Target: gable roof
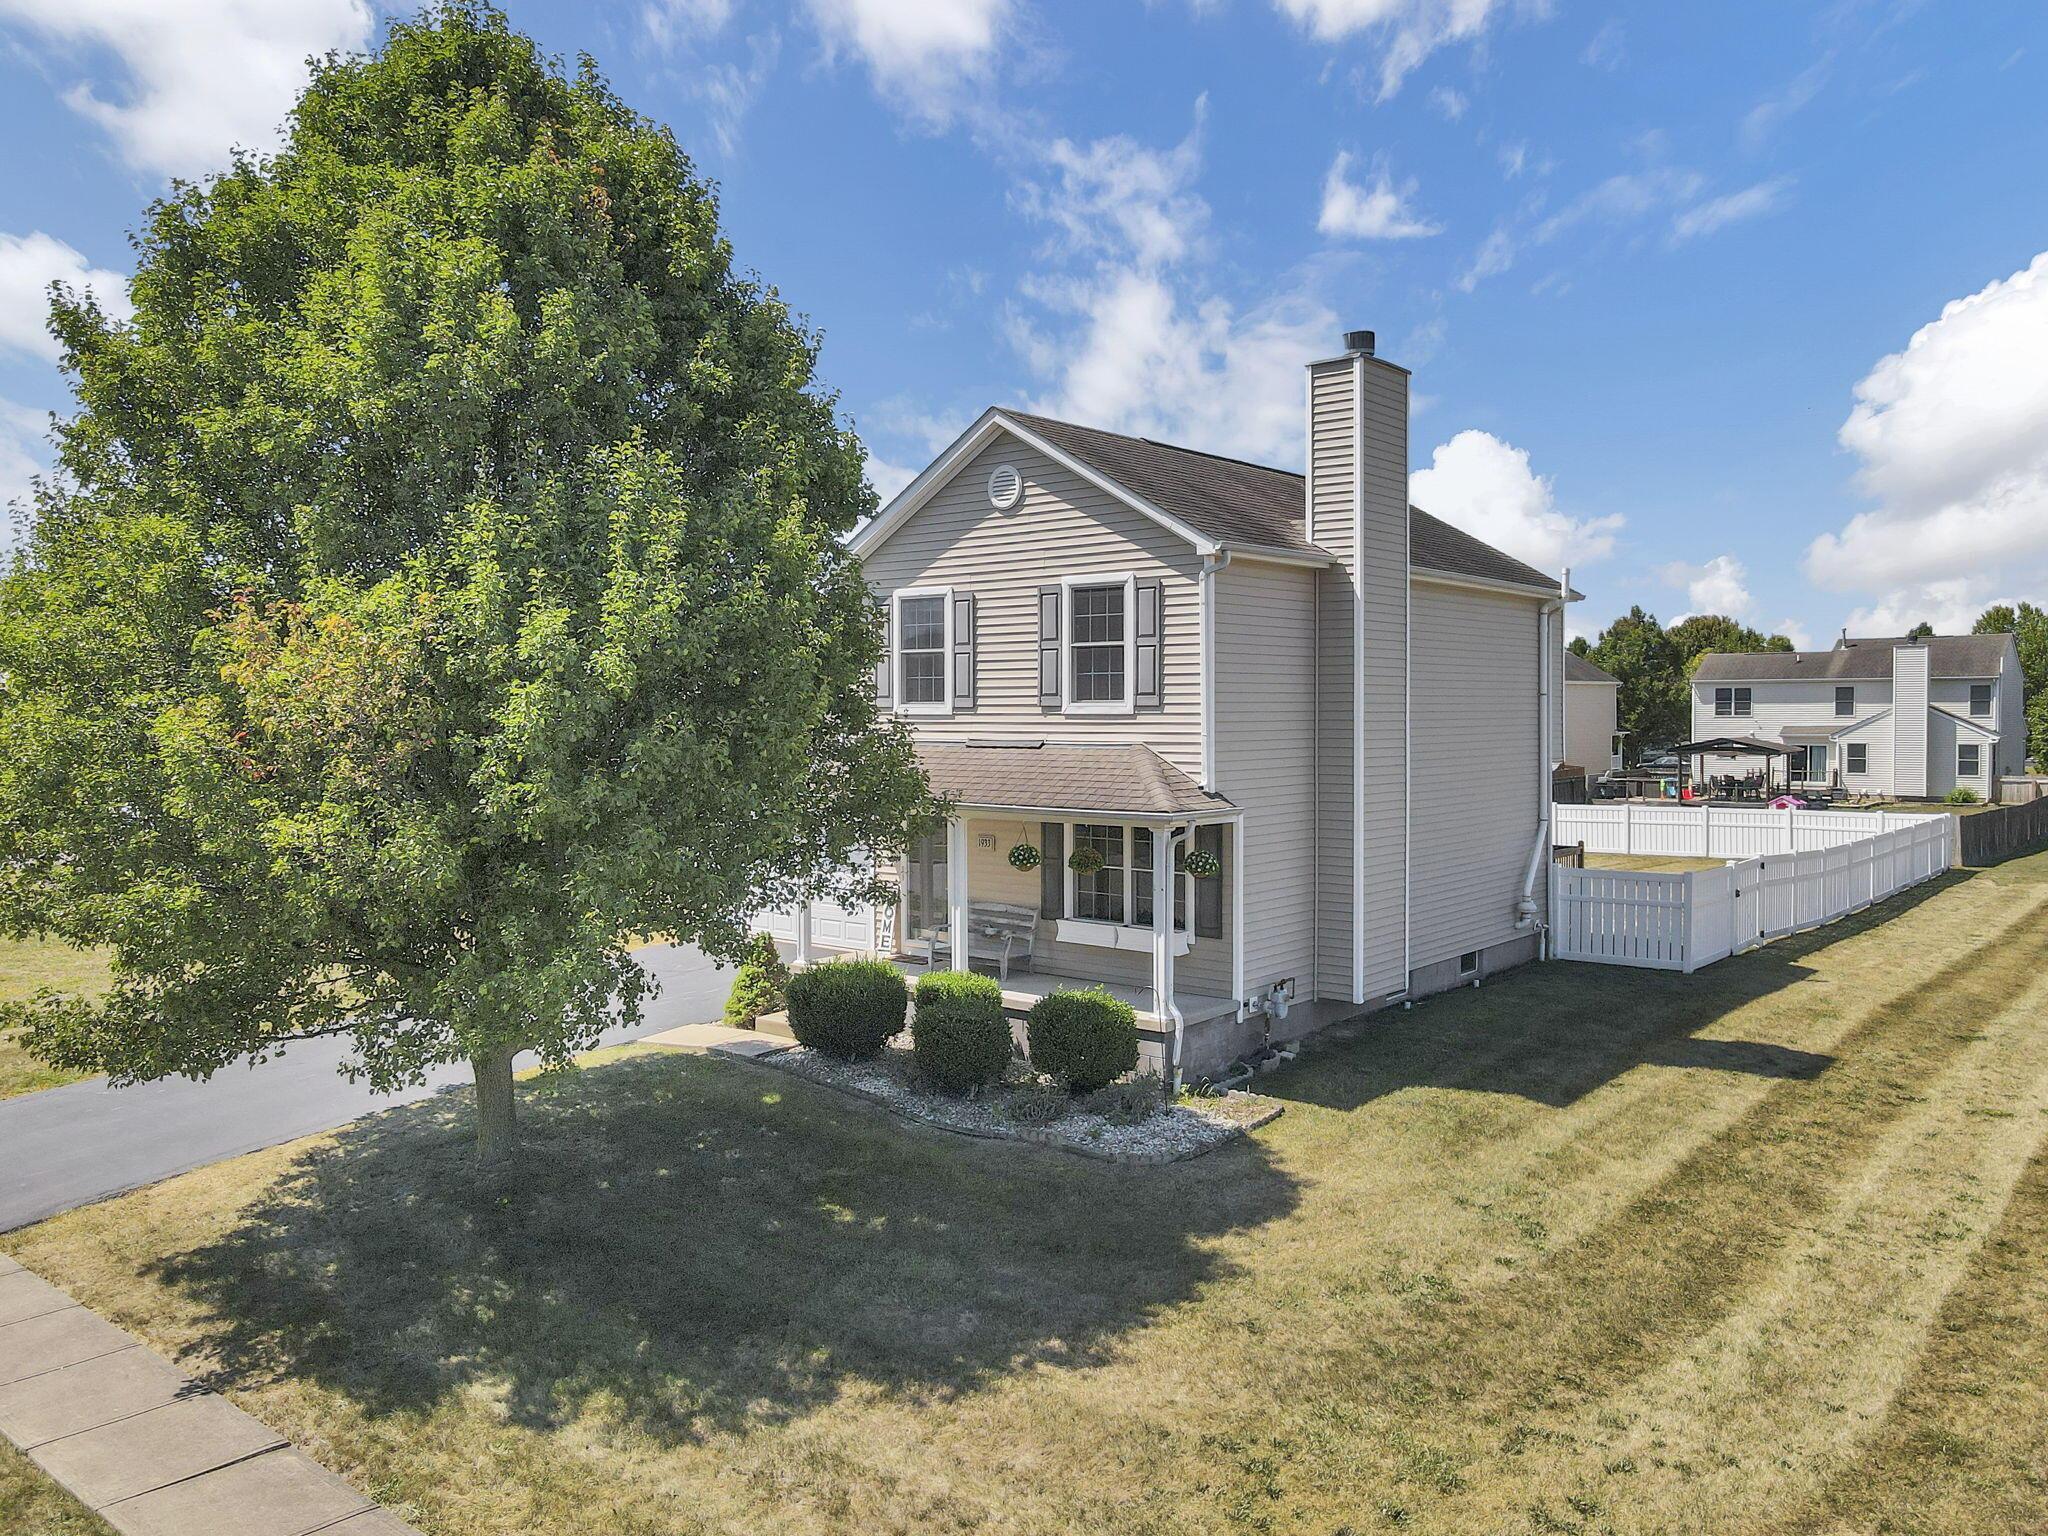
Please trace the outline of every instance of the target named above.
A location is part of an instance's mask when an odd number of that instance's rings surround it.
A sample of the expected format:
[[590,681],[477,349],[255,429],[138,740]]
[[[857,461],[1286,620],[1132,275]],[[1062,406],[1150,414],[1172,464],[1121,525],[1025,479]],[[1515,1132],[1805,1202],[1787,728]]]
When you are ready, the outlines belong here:
[[[862,554],[879,543],[949,477],[952,469],[1002,428],[1051,454],[1167,527],[1190,537],[1204,553],[1216,548],[1294,557],[1323,565],[1337,560],[1306,537],[1306,486],[1301,474],[1149,439],[1101,430],[1020,411],[993,407],[855,537],[854,550]],[[1410,559],[1411,569],[1555,593],[1558,581],[1445,522],[1411,506]]]
[[1892,654],[1894,647],[1917,643],[1928,651],[1930,677],[1992,677],[1998,674],[2010,636],[2004,634],[1927,637],[1917,642],[1896,638],[1851,638],[1824,652],[1708,653],[1701,657],[1694,676],[1700,682],[1793,680],[1808,679],[1828,681],[1889,680],[1893,676]]
[[1576,652],[1567,650],[1565,654],[1565,682],[1570,683],[1598,683],[1618,686],[1619,680]]

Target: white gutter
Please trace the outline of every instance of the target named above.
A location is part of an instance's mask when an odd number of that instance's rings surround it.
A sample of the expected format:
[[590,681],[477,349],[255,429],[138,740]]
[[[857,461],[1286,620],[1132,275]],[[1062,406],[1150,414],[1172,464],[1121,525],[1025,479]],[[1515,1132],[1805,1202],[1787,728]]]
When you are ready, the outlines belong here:
[[1202,557],[1198,581],[1200,653],[1201,764],[1200,769],[1200,786],[1209,793],[1217,793],[1215,678],[1216,674],[1216,576],[1232,562],[1232,551],[1222,550]]

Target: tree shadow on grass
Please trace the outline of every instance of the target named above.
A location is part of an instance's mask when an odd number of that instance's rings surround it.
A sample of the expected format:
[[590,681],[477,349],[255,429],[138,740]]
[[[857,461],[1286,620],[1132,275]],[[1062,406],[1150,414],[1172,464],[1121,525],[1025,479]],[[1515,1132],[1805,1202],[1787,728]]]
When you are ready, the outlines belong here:
[[1338,1026],[1339,1052],[1318,1053],[1257,1083],[1260,1093],[1346,1110],[1413,1086],[1517,1095],[1554,1108],[1565,1107],[1637,1066],[1650,1065],[1738,1072],[1773,1078],[1812,1080],[1829,1068],[1834,1058],[1765,1041],[1700,1037],[1745,1004],[1812,982],[1814,1009],[1832,1007],[1824,978],[1807,960],[1817,951],[1868,932],[1972,876],[1956,870],[1824,927],[1778,940],[1689,974],[1567,961],[1524,967],[1477,989],[1459,989],[1422,1000],[1410,1009],[1388,1009]]
[[911,1128],[884,1112],[762,1068],[710,1057],[640,1056],[521,1086],[522,1157],[507,1179],[477,1173],[468,1096],[446,1096],[367,1119],[297,1158],[224,1239],[161,1261],[156,1278],[205,1304],[213,1320],[196,1345],[217,1364],[211,1384],[237,1388],[288,1377],[340,1393],[372,1414],[430,1410],[455,1395],[482,1388],[514,1423],[545,1429],[591,1412],[663,1442],[794,1418],[850,1389],[936,1402],[1033,1365],[1083,1366],[1104,1358],[1123,1335],[1230,1270],[1212,1239],[1270,1222],[1294,1208],[1297,1189],[1250,1139],[1184,1165],[1129,1170],[1013,1143],[987,1143]]

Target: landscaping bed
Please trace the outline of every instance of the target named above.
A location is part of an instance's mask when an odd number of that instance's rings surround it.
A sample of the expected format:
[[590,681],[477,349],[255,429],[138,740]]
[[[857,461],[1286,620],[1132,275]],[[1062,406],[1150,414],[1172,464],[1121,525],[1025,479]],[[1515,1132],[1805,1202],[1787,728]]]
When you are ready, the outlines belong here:
[[756,1060],[811,1081],[882,1105],[905,1118],[971,1136],[1025,1141],[1124,1164],[1162,1164],[1202,1155],[1277,1117],[1284,1107],[1277,1101],[1242,1092],[1161,1103],[1155,1113],[1135,1123],[1120,1123],[1090,1108],[1087,1098],[1075,1099],[1066,1112],[1043,1124],[1019,1119],[1021,1106],[1041,1100],[1046,1091],[1019,1067],[1000,1084],[970,1098],[934,1092],[922,1086],[911,1051],[892,1048],[865,1062],[851,1063],[798,1046]]

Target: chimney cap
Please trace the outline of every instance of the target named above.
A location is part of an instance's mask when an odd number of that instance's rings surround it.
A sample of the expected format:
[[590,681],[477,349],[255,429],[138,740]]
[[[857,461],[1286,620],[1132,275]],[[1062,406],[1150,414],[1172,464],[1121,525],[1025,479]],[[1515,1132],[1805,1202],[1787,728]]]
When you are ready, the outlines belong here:
[[1345,352],[1370,356],[1375,354],[1376,336],[1374,331],[1367,329],[1345,331],[1344,336]]

